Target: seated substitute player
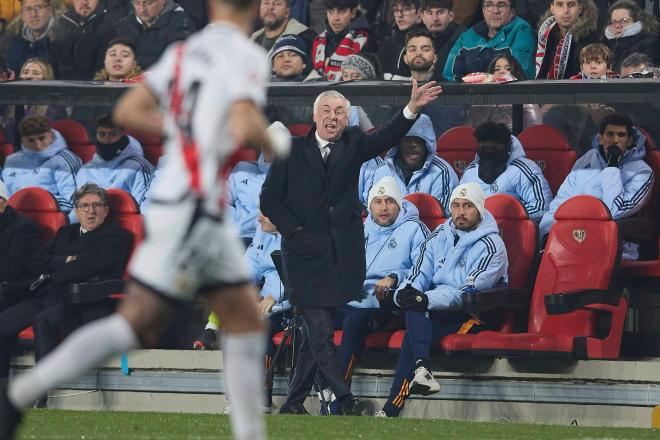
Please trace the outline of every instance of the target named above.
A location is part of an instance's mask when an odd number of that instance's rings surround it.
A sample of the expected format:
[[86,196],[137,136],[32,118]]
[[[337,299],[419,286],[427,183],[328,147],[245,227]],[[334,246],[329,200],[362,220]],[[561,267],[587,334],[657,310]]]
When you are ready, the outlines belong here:
[[267,123],[260,109],[266,103],[265,86],[269,69],[265,51],[248,40],[247,33],[252,29],[256,8],[255,0],[213,0],[208,4],[213,23],[181,43],[169,47],[146,80],[128,91],[115,106],[114,120],[124,127],[167,137],[166,160],[146,218],[146,238],[137,250],[130,267],[131,280],[117,313],[78,330],[33,369],[12,381],[6,393],[0,393],[0,438],[12,438],[20,419],[20,412],[48,390],[76,377],[114,354],[143,346],[153,346],[173,317],[177,303],[202,295],[220,318],[226,331],[223,347],[225,382],[232,399],[231,421],[236,439],[263,439],[267,435],[259,407],[263,401],[263,363],[265,336],[255,299],[258,294],[251,282],[250,271],[243,258],[244,247],[230,223],[224,222],[221,202],[225,184],[217,177],[225,162],[239,144],[287,153],[291,138],[272,138],[266,133]]
[[359,194],[361,201],[365,202],[373,184],[385,176],[393,176],[397,181],[401,191],[405,195],[415,192],[422,192],[430,194],[436,198],[448,213],[449,197],[453,189],[458,183],[458,178],[451,165],[435,154],[436,150],[436,139],[431,119],[426,115],[422,114],[402,140],[388,152],[384,159],[377,157],[365,163],[360,171]]
[[522,145],[504,123],[486,122],[476,127],[474,135],[478,143],[476,159],[464,170],[460,183],[474,182],[480,185],[484,192],[489,195],[499,193],[509,194],[517,198],[526,209],[530,218],[538,222],[547,210],[553,196],[548,183],[539,167],[534,161],[527,159]]
[[[632,216],[643,208],[650,198],[654,177],[652,170],[643,160],[646,153],[645,146],[645,136],[633,126],[631,119],[621,114],[610,114],[600,121],[599,134],[594,137],[591,150],[578,159],[559,189],[557,195],[550,205],[539,226],[541,237],[545,237],[554,223],[554,214],[560,205],[573,196],[584,194],[593,195],[601,200],[606,204],[615,220]],[[633,243],[623,242],[623,259],[638,259],[638,246]]]
[[70,151],[64,137],[56,130],[52,129],[49,120],[42,116],[30,116],[23,119],[19,124],[19,129],[23,148],[7,157],[2,174],[9,196],[24,188],[33,186],[40,187],[50,192],[56,199],[61,210],[66,213],[70,212],[73,207],[72,197],[76,189],[76,182],[75,177],[82,163],[79,157]]
[[400,284],[394,298],[395,303],[405,312],[406,334],[403,341],[394,379],[388,399],[383,408],[376,413],[376,417],[397,417],[403,408],[407,397],[411,394],[429,395],[439,391],[440,386],[431,373],[429,358],[431,345],[446,335],[460,330],[474,332],[489,328],[485,322],[474,320],[461,310],[462,302],[462,292],[468,285],[468,277],[472,277],[477,291],[507,284],[508,259],[505,246],[499,234],[499,229],[494,218],[484,207],[485,194],[478,184],[472,183],[458,185],[452,193],[450,205],[451,219],[437,228],[421,246],[420,254],[408,275]]

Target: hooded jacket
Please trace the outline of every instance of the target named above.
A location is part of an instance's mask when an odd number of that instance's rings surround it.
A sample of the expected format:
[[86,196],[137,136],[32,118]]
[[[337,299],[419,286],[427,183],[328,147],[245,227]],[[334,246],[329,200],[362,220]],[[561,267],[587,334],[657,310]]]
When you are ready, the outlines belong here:
[[559,189],[557,195],[550,205],[548,212],[544,215],[539,227],[542,237],[549,233],[551,227],[554,222],[554,213],[562,203],[573,196],[586,194],[594,196],[602,200],[609,209],[614,220],[632,216],[644,207],[650,196],[653,185],[654,177],[652,170],[643,160],[646,152],[644,145],[646,138],[642,133],[634,128],[634,145],[626,151],[617,167],[606,167],[606,162],[600,151],[599,136],[594,137],[591,150],[578,159]]
[[270,167],[270,163],[265,161],[261,154],[257,161],[242,161],[237,164],[230,173],[228,180],[228,200],[226,208],[228,212],[228,218],[231,218],[233,223],[238,230],[240,238],[252,238],[259,229],[257,219],[259,212],[259,200],[261,189],[267,174]]
[[443,75],[448,81],[461,81],[462,77],[469,73],[476,72],[486,72],[488,65],[495,55],[501,52],[510,53],[517,59],[528,78],[534,78],[535,74],[533,59],[536,46],[536,39],[530,24],[518,17],[514,17],[512,21],[501,28],[493,38],[488,39],[488,27],[483,20],[460,35],[453,46],[449,54],[444,68]]
[[[451,219],[436,228],[421,246],[419,255],[405,280],[401,282],[397,291],[408,284],[427,295],[429,302],[428,310],[460,310],[462,306],[462,294],[466,286],[468,276],[474,276],[476,289],[479,290],[508,285],[508,259],[505,246],[499,234],[499,229],[493,216],[485,209],[485,214],[475,230],[469,231],[461,231],[456,229]],[[454,244],[456,235],[459,240]]]
[[78,188],[89,182],[95,183],[104,188],[115,188],[123,190],[131,194],[140,205],[144,200],[152,179],[154,168],[143,156],[142,145],[134,138],[128,135],[129,145],[116,157],[109,161],[104,160],[97,154],[78,171],[76,178]]
[[464,171],[460,184],[474,182],[479,183],[486,194],[504,193],[516,197],[526,209],[531,220],[539,221],[547,210],[552,198],[552,193],[547,181],[538,165],[533,161],[525,157],[525,153],[522,145],[516,137],[512,135],[512,145],[505,171],[497,177],[492,184],[487,184],[481,180],[478,173],[479,161],[478,153],[475,159]]
[[[588,44],[598,41],[598,9],[593,0],[585,0],[582,12],[566,34],[563,47],[561,51],[558,69],[558,79],[566,79],[580,72],[581,68],[579,60],[580,50]],[[548,9],[541,19],[539,26],[535,65],[537,79],[544,79],[548,77],[548,73],[556,53],[557,46],[561,33],[554,16]]]
[[52,129],[53,137],[53,142],[46,150],[39,152],[32,151],[24,147],[19,151],[7,157],[3,171],[2,176],[10,196],[21,189],[33,186],[40,187],[50,192],[56,199],[62,211],[67,213],[73,209],[72,198],[77,186],[75,178],[82,164],[80,158],[69,150],[65,140],[57,130]]
[[264,232],[260,227],[257,227],[253,240],[245,254],[246,261],[252,270],[254,277],[254,281],[258,283],[263,280],[263,284],[260,295],[264,297],[271,295],[276,303],[273,307],[272,312],[289,309],[290,305],[288,300],[283,299],[284,288],[274,264],[271,255],[272,251],[281,250],[281,234]]
[[405,136],[407,137],[419,137],[425,141],[428,154],[421,169],[414,172],[407,185],[401,171],[394,162],[400,147],[396,146],[389,150],[384,160],[378,157],[367,162],[362,166],[358,185],[359,197],[362,203],[366,205],[369,191],[375,182],[379,181],[386,176],[393,176],[399,184],[402,194],[406,195],[415,192],[422,192],[430,194],[437,198],[447,213],[449,206],[449,198],[454,188],[458,183],[458,178],[451,165],[435,154],[436,150],[436,139],[432,122],[428,116],[422,114]]
[[350,23],[345,34],[332,54],[326,60],[326,46],[328,42],[329,34],[334,31],[329,30],[326,23],[326,29],[314,39],[312,50],[312,65],[314,70],[320,75],[329,81],[337,81],[341,80],[341,65],[348,55],[359,53],[367,42],[369,34],[369,25],[365,15],[361,14]]
[[383,227],[374,222],[373,217],[369,214],[364,224],[366,264],[366,276],[362,290],[363,298],[359,301],[351,301],[347,305],[358,308],[379,308],[379,302],[373,293],[377,282],[391,274],[396,274],[399,280],[403,280],[419,254],[420,246],[428,236],[430,232],[424,223],[420,221],[417,207],[404,199],[399,213],[393,224],[387,227]]
[[123,9],[113,4],[112,10],[107,1],[101,1],[93,13],[87,17],[79,16],[72,5],[56,24],[53,29],[53,36],[50,49],[54,61],[58,79],[73,80],[89,80],[93,78],[95,71],[103,67],[106,48],[114,33],[115,24],[127,14]]
[[191,20],[181,7],[172,0],[167,0],[164,9],[152,25],[148,27],[132,12],[118,23],[115,36],[122,36],[134,40],[136,47],[136,56],[139,65],[144,71],[154,64],[160,57],[166,48],[173,42],[182,40],[195,31],[194,26]]

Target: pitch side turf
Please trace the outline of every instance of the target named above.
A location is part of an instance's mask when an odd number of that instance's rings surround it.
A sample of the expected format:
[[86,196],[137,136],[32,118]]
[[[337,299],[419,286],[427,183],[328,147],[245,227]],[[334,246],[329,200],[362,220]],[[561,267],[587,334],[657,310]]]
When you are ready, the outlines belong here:
[[[413,440],[446,438],[467,439],[569,439],[592,438],[625,439],[660,439],[660,430],[644,429],[561,426],[502,423],[481,423],[438,420],[396,419],[378,419],[365,417],[275,416],[267,416],[269,435],[271,439],[304,440],[338,439],[409,439]],[[18,439],[78,439],[82,440],[103,439],[129,440],[134,439],[230,439],[229,421],[227,416],[202,414],[146,413],[47,410],[29,411],[19,433]]]

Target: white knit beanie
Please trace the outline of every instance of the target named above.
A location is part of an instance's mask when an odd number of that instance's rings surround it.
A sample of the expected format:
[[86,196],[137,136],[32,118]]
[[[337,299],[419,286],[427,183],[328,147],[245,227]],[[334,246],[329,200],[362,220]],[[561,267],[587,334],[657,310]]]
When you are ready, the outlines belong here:
[[468,200],[473,203],[479,212],[482,220],[485,215],[485,210],[484,203],[486,196],[480,185],[474,182],[469,182],[457,186],[453,191],[450,198],[450,205],[454,200],[459,198]]
[[370,189],[368,197],[368,207],[370,210],[371,203],[374,197],[385,196],[391,197],[396,201],[400,209],[402,202],[402,194],[398,184],[396,180],[391,176],[385,176]]

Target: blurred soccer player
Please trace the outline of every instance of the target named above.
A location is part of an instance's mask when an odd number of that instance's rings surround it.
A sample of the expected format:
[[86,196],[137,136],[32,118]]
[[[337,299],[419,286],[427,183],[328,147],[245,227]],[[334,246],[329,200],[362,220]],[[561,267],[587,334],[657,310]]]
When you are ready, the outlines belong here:
[[114,315],[89,325],[77,332],[35,368],[12,382],[7,391],[0,417],[0,438],[11,438],[20,419],[20,412],[48,390],[74,378],[117,352],[155,345],[179,303],[202,294],[223,323],[227,333],[223,346],[226,383],[232,398],[232,421],[235,437],[239,439],[260,439],[265,437],[265,427],[259,412],[263,389],[262,370],[265,337],[254,299],[256,295],[249,270],[243,258],[244,247],[229,222],[223,222],[222,196],[224,184],[217,179],[219,170],[238,145],[255,145],[277,153],[286,153],[291,140],[284,135],[274,138],[266,133],[266,123],[260,109],[265,103],[264,83],[270,70],[265,52],[245,37],[251,31],[258,4],[256,0],[213,0],[209,5],[212,24],[186,41],[168,48],[145,82],[128,92],[117,104],[114,115],[117,123],[127,128],[165,135],[168,143],[162,177],[156,185],[146,222],[146,239],[139,248],[130,266],[132,280],[127,289],[128,294]]

